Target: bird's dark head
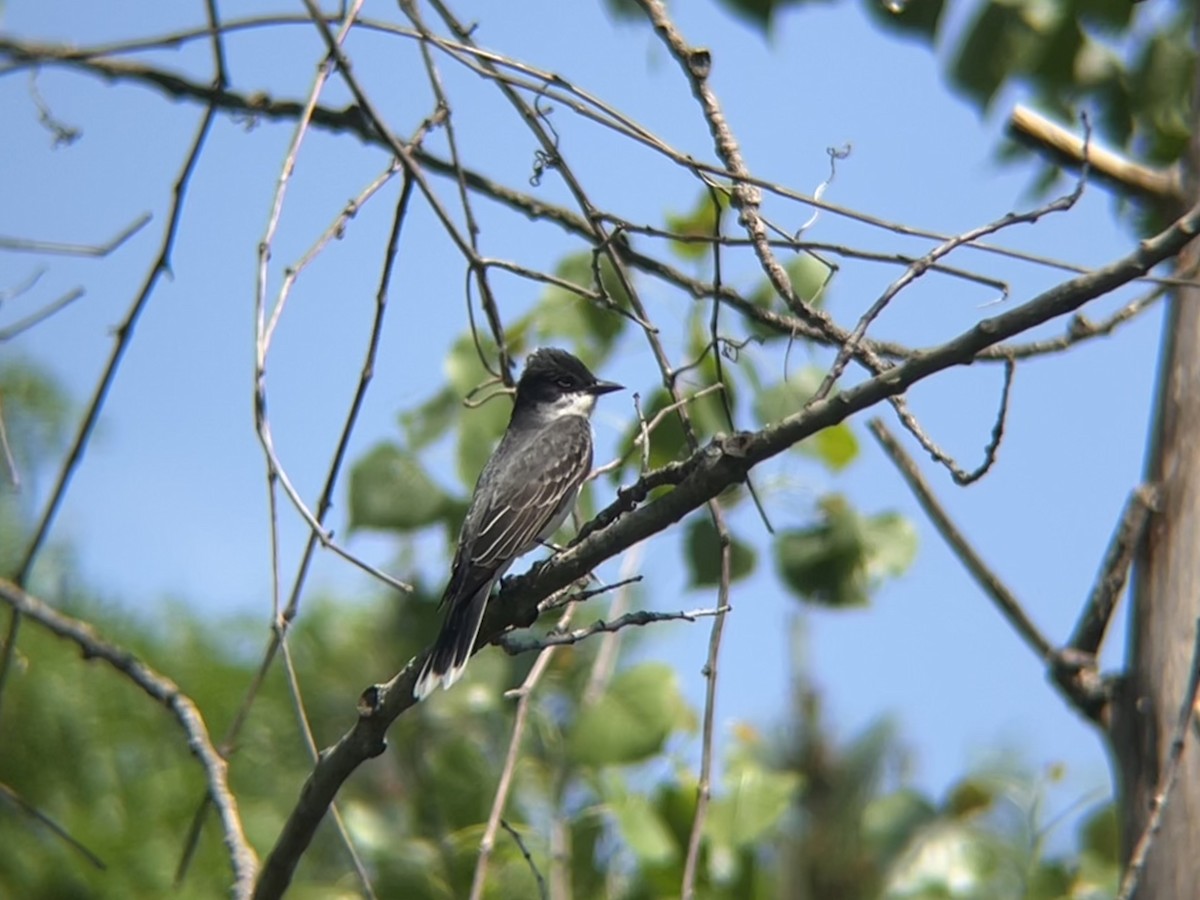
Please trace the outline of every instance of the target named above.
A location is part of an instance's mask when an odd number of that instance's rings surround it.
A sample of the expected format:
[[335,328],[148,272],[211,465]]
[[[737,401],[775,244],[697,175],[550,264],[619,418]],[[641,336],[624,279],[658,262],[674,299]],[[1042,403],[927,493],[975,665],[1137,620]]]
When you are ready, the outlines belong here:
[[551,418],[566,414],[590,415],[597,396],[622,389],[622,385],[600,380],[574,355],[558,348],[542,348],[530,354],[518,383],[515,410],[532,412]]

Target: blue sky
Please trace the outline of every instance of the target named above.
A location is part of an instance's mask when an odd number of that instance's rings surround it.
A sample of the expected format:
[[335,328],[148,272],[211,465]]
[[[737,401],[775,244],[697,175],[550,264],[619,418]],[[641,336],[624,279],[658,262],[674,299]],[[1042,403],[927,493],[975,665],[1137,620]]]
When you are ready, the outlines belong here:
[[[142,321],[54,533],[75,547],[90,584],[125,607],[154,619],[170,596],[213,613],[270,613],[270,578],[264,465],[252,422],[254,257],[291,126],[222,119],[215,126],[189,195],[169,278],[160,284]],[[1050,689],[1038,664],[988,604],[922,516],[890,465],[856,421],[863,458],[836,477],[793,455],[763,473],[767,506],[777,527],[802,525],[823,491],[842,490],[867,514],[898,508],[916,521],[922,542],[915,566],[862,612],[804,612],[776,586],[758,519],[744,507],[732,516],[737,534],[765,548],[758,574],[737,587],[725,638],[718,718],[723,733],[740,720],[769,728],[785,707],[789,622],[802,614],[808,662],[839,732],[851,733],[883,713],[895,717],[911,749],[917,783],[937,792],[994,748],[1017,749],[1033,768],[1066,762],[1068,779],[1053,793],[1052,811],[1109,788],[1102,745]],[[1030,205],[1031,165],[998,165],[993,149],[1017,94],[1003,94],[985,118],[944,88],[934,54],[876,31],[854,5],[812,5],[783,16],[769,42],[707,3],[673,4],[683,33],[714,52],[712,81],[753,172],[809,193],[828,175],[827,146],[853,145],[825,199],[890,220],[953,234]],[[7,348],[52,369],[82,407],[111,345],[111,336],[156,251],[171,186],[202,110],[136,89],[46,69],[37,84],[56,116],[84,131],[79,144],[51,151],[22,75],[0,79],[5,165],[0,172],[0,234],[98,243],[147,210],[152,224],[105,261],[0,254],[0,289],[45,266],[37,291],[0,309],[0,326],[78,284],[86,297]],[[944,471],[925,468],[953,515],[1053,639],[1067,636],[1126,496],[1141,472],[1158,346],[1159,313],[1152,312],[1107,339],[1018,367],[1007,434],[995,470],[969,490],[955,488]],[[268,372],[272,424],[283,462],[305,498],[315,498],[358,374],[395,190],[393,184],[302,277],[273,347]],[[711,161],[711,138],[674,63],[647,29],[611,26],[597,4],[456,4],[482,44],[553,71],[596,93],[684,152]],[[411,218],[402,278],[350,458],[398,432],[396,415],[440,387],[447,346],[464,328],[461,260],[422,206]],[[697,185],[682,169],[570,117],[565,108],[552,114],[566,153],[598,202],[647,224],[692,207]],[[274,251],[272,281],[389,160],[352,139],[313,132],[302,153]],[[201,22],[202,5],[11,2],[4,9],[4,29],[24,37],[89,44]],[[1000,368],[975,365],[918,385],[909,398],[928,430],[970,469],[980,460],[999,400]],[[535,142],[476,76],[443,64],[461,144],[470,164],[520,187],[528,177]],[[1128,252],[1136,238],[1115,221],[1112,197],[1091,187],[1074,211],[1002,233],[994,242],[1091,266]],[[943,341],[993,311],[994,292],[962,281],[928,278],[896,299],[872,332],[917,345]],[[414,46],[363,35],[350,44],[356,73],[403,134],[430,110],[428,87]],[[302,98],[322,52],[311,26],[295,26],[282,40],[250,35],[229,43],[235,86]],[[480,202],[483,252],[543,268],[577,247],[556,231]],[[708,627],[703,624],[664,626],[640,636],[635,655],[673,662],[698,707]],[[712,596],[686,593],[676,538],[665,535],[647,549],[647,606],[666,610],[709,605]],[[900,272],[895,267],[845,261],[828,297],[832,314],[850,324]],[[968,251],[951,261],[1008,280],[1016,304],[1063,278],[1058,271]],[[922,252],[930,245],[825,214],[807,236],[877,251]],[[631,336],[601,375],[648,393],[656,378],[646,343]],[[362,573],[326,553],[316,566],[311,589],[353,595],[371,591]],[[332,523],[351,549],[380,566],[395,558],[391,540],[346,534],[344,492]],[[633,416],[628,400],[606,401],[597,419],[598,446],[609,449]],[[642,282],[655,321],[680,320],[691,303],[658,283]],[[537,298],[535,286],[498,277],[503,315],[511,322]],[[208,50],[198,44],[148,58],[192,73],[207,74]],[[305,534],[290,509],[281,521],[285,574],[292,571]],[[743,285],[757,283],[752,259],[731,255],[726,279]],[[770,199],[767,213],[799,227],[809,212]],[[551,174],[536,196],[570,206],[569,194]],[[227,19],[273,8],[245,1],[221,4]],[[350,99],[335,77],[322,100],[337,108]],[[1109,664],[1120,661],[1123,627],[1109,638]],[[777,353],[762,351],[755,361],[779,374]],[[1088,308],[1097,317],[1133,293]],[[972,7],[958,4],[950,14],[960,23]],[[453,486],[449,462],[434,471]]]

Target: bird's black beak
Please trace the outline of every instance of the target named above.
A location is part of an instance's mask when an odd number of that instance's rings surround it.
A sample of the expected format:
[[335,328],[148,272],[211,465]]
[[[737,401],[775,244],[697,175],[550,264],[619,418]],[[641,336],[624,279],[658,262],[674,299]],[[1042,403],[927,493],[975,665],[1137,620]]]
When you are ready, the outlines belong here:
[[623,390],[625,386],[612,382],[599,380],[588,388],[589,393],[598,396],[616,391]]

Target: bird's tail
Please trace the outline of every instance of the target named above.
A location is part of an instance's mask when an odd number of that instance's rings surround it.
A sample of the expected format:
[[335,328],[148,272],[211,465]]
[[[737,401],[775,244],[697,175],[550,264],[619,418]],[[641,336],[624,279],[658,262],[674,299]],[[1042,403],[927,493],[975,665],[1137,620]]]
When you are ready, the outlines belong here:
[[413,693],[416,700],[423,700],[440,684],[447,689],[459,679],[465,669],[475,644],[492,584],[490,579],[472,595],[451,604],[441,630],[416,682]]

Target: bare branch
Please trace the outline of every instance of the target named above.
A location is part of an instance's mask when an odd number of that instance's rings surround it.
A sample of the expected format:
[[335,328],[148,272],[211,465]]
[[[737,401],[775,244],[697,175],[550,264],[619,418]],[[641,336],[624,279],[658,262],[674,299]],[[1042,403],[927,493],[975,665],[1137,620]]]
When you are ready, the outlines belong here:
[[507,833],[511,835],[529,866],[538,886],[539,898],[546,900],[549,896],[546,882],[519,833],[505,820],[501,818],[500,825]]
[[1112,614],[1126,583],[1132,563],[1158,502],[1158,488],[1154,485],[1140,485],[1131,494],[1126,503],[1117,529],[1114,533],[1092,591],[1080,615],[1068,645],[1071,650],[1094,657],[1099,652]]
[[1065,128],[1026,106],[1017,104],[1010,115],[1009,127],[1017,138],[1048,154],[1057,162],[1061,162],[1078,167],[1085,159],[1100,177],[1116,185],[1121,189],[1157,202],[1165,201],[1175,207],[1182,201],[1183,195],[1177,172],[1169,170],[1154,169],[1131,161],[1108,149],[1092,146]]
[[0,794],[21,812],[42,824],[99,870],[106,870],[107,866],[100,857],[49,816],[23,798],[20,794],[7,784],[0,782]]
[[[498,603],[490,603],[479,633],[481,647],[505,630],[533,622],[541,600],[591,571],[601,562],[670,526],[741,480],[749,469],[813,434],[906,389],[948,367],[970,363],[980,351],[1053,318],[1073,312],[1089,300],[1122,286],[1179,251],[1200,229],[1199,206],[1157,236],[1140,242],[1134,252],[1095,272],[1073,278],[1004,313],[982,321],[952,339],[757,432],[718,437],[685,460],[647,474],[630,487],[619,491],[617,500],[597,516],[572,547],[521,577],[507,580]],[[335,744],[321,755],[264,866],[255,895],[260,898],[280,897],[323,815],[342,784],[361,763],[384,752],[386,731],[393,721],[415,703],[411,692],[424,655],[415,658],[387,683],[369,687],[360,699],[358,722]],[[675,485],[675,489],[637,510],[653,486]]]

